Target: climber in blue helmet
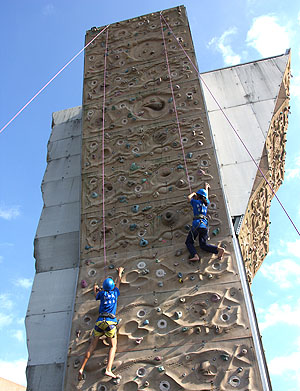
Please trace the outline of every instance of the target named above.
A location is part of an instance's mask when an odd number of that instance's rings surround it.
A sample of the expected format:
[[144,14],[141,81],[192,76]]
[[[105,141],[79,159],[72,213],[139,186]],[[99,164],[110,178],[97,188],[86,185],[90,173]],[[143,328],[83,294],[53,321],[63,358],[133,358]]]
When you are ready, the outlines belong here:
[[190,261],[197,261],[200,259],[198,255],[194,246],[194,242],[198,235],[199,238],[199,245],[202,250],[212,253],[217,254],[218,258],[221,259],[225,251],[222,247],[218,247],[213,245],[207,244],[208,234],[208,229],[207,208],[210,202],[208,196],[209,184],[205,182],[205,188],[201,189],[196,192],[192,193],[188,196],[188,200],[193,208],[193,214],[194,214],[192,227],[188,235],[185,243],[190,254]]
[[112,278],[106,278],[103,283],[103,288],[101,291],[95,282],[93,290],[96,300],[100,300],[99,312],[99,316],[96,322],[93,330],[91,343],[86,353],[81,367],[78,373],[78,380],[83,380],[83,372],[86,364],[97,345],[99,338],[105,335],[110,345],[110,348],[108,356],[108,360],[105,372],[105,375],[115,378],[117,377],[112,371],[112,367],[117,347],[117,340],[116,327],[118,323],[116,316],[117,303],[117,299],[120,294],[119,288],[121,281],[124,268],[122,267],[117,268],[118,276],[115,283]]

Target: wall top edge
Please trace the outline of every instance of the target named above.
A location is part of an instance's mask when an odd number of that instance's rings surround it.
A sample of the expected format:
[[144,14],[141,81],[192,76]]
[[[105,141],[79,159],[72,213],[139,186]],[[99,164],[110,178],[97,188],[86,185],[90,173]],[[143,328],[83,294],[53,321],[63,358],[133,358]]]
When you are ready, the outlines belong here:
[[[115,26],[120,26],[120,24],[126,23],[130,23],[130,22],[139,20],[148,16],[160,16],[158,15],[162,12],[166,13],[178,10],[186,12],[186,7],[183,5],[179,5],[174,7],[158,11],[153,12],[135,17],[134,17],[120,21],[109,24],[110,27]],[[86,34],[98,32],[106,26],[101,26],[99,27],[93,27],[90,29],[86,31]]]

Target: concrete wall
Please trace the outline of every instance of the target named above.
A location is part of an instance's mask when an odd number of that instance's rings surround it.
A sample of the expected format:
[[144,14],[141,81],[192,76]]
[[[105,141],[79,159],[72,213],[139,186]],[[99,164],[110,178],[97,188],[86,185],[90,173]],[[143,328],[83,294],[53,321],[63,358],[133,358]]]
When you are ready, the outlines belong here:
[[28,351],[29,355],[27,370],[27,391],[57,391],[62,389],[74,301],[75,288],[77,280],[79,260],[80,197],[80,166],[81,144],[81,107],[71,108],[53,114],[52,130],[48,145],[47,166],[42,185],[42,190],[44,205],[34,241],[34,254],[36,261],[36,271],[26,318],[26,327]]

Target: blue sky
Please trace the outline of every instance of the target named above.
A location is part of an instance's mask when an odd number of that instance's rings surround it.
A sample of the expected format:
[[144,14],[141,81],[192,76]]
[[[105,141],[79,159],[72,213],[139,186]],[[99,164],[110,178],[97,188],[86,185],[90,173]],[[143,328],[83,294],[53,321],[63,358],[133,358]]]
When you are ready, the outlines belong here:
[[[24,372],[27,360],[27,353],[24,321],[34,273],[33,240],[42,208],[40,186],[46,165],[46,148],[51,129],[51,112],[80,105],[82,96],[83,55],[81,55],[6,129],[0,135],[0,356],[0,375],[21,384],[26,384]],[[57,1],[33,0],[11,0],[1,5],[1,51],[0,128],[68,61],[83,47],[85,31],[94,26],[100,26],[182,4],[171,0],[153,0],[149,2],[130,0],[126,2],[118,0],[113,2],[74,0]],[[288,4],[277,0],[235,0],[206,2],[198,0],[186,0],[184,4],[187,9],[199,66],[201,72],[284,53],[287,48],[292,47],[291,113],[289,122],[285,181],[277,194],[299,229],[300,221],[299,181],[300,177],[300,139],[297,133],[300,120],[300,42],[300,5],[289,0]],[[253,295],[274,391],[287,390],[296,391],[300,390],[300,302],[299,297],[300,275],[300,239],[274,198],[271,213],[270,253],[253,282]]]

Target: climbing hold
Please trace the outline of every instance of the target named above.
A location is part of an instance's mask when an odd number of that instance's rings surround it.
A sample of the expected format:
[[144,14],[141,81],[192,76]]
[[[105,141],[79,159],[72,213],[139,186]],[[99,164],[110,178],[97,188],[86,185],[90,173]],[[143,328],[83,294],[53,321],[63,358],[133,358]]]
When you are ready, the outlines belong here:
[[168,103],[172,103],[173,102],[173,98],[171,96],[168,100]]
[[149,387],[150,383],[147,381],[145,381],[143,385],[143,387]]
[[180,277],[178,281],[180,282],[178,283],[183,283],[183,279],[181,278]]
[[184,332],[188,331],[190,329],[187,327],[182,327],[181,331]]
[[127,202],[127,197],[125,196],[120,196],[118,199],[118,200],[120,203],[124,203]]
[[163,282],[159,281],[161,282],[158,282],[158,286],[161,287],[163,287]]
[[149,324],[149,320],[147,318],[145,321],[144,319],[143,325],[148,325]]
[[139,167],[135,162],[133,162],[130,167],[130,171],[134,171],[140,168]]
[[139,209],[139,205],[134,205],[134,207],[133,205],[131,209],[133,213],[137,213]]
[[191,281],[195,280],[195,276],[193,275],[191,275],[190,278]]
[[182,278],[183,276],[181,272],[178,272],[177,275],[178,278]]
[[193,154],[194,153],[190,152],[188,153],[187,153],[186,157],[188,158],[192,158]]
[[239,373],[243,371],[243,367],[239,367],[237,370],[238,374]]
[[114,269],[115,266],[112,264],[110,264],[109,267],[109,269]]
[[120,163],[124,163],[125,159],[123,156],[120,156],[118,160],[119,160]]
[[160,366],[157,368],[160,373],[164,371],[166,369],[162,366]]
[[146,374],[146,369],[144,367],[140,367],[140,369],[139,367],[136,373],[138,377],[144,377]]
[[220,230],[221,229],[217,228],[213,230],[212,233],[215,237],[218,233],[219,235]]
[[160,356],[155,356],[154,359],[156,361],[161,361],[162,359],[162,357]]
[[87,245],[85,247],[86,250],[90,250],[89,249],[93,248],[93,246]]
[[215,293],[215,295],[214,293],[211,297],[211,301],[213,302],[217,302],[221,299],[219,295]]
[[178,300],[182,303],[185,303],[186,299],[183,297]]
[[144,211],[148,211],[148,210],[152,209],[152,206],[148,205],[150,206],[146,206],[142,209],[143,213]]
[[145,178],[143,178],[141,181],[142,185],[143,184],[148,180]]
[[97,198],[98,197],[98,193],[94,192],[92,192],[91,195],[92,198]]
[[142,238],[139,243],[140,246],[143,247],[147,246],[148,245],[148,241],[146,239]]
[[221,354],[220,357],[221,357],[223,361],[228,361],[229,359],[229,355],[225,353],[223,354]]
[[143,340],[143,337],[139,337],[141,338],[137,338],[135,341],[135,343],[139,345],[139,343],[140,345]]
[[149,269],[143,269],[142,272],[143,275],[146,275],[150,273]]
[[117,377],[113,379],[112,378],[113,384],[118,385],[120,384],[122,377],[119,375],[117,375]]
[[198,325],[198,327],[196,327],[196,333],[199,334],[201,333],[201,329]]
[[175,317],[175,319],[180,319],[182,316],[182,312],[180,311],[175,311],[174,315]]
[[137,228],[137,224],[133,224],[135,223],[131,224],[129,228],[131,230],[129,231],[133,231]]
[[183,165],[179,164],[178,166],[177,164],[177,169],[184,169]]
[[87,280],[81,280],[81,286],[82,288],[86,288],[88,285],[89,284],[85,281]]
[[159,312],[161,312],[161,308],[159,307],[157,307],[156,311]]
[[79,330],[76,330],[76,336],[78,339],[81,334],[81,330],[77,329]]

